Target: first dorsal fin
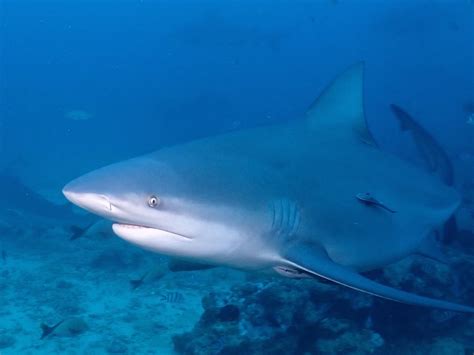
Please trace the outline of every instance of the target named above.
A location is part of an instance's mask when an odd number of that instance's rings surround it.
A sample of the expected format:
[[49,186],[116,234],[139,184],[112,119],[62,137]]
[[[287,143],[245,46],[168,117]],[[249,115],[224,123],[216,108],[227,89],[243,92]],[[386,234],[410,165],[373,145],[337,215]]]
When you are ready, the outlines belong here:
[[367,126],[364,114],[363,103],[363,76],[364,66],[363,62],[359,62],[351,67],[335,79],[322,93],[310,107],[306,114],[309,125],[311,129],[324,129],[323,126],[332,130],[342,130],[354,135],[363,142],[375,146],[376,144]]

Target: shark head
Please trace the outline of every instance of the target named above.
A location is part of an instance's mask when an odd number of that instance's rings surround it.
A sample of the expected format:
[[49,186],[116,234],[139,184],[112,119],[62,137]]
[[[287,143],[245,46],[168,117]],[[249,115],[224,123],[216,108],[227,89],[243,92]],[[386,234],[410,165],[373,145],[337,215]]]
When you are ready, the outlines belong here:
[[[232,259],[232,252],[238,250],[246,236],[252,235],[256,227],[251,223],[255,216],[255,210],[244,206],[237,207],[228,205],[224,196],[227,184],[215,175],[208,175],[210,167],[199,164],[198,159],[191,159],[196,164],[185,164],[185,160],[175,159],[171,165],[158,152],[107,166],[91,172],[72,181],[64,187],[63,193],[69,201],[86,210],[107,219],[114,221],[113,230],[116,235],[133,244],[154,252],[218,264],[246,264],[245,251],[239,250],[237,260]],[[251,250],[255,242],[254,238],[254,242],[244,243]]]

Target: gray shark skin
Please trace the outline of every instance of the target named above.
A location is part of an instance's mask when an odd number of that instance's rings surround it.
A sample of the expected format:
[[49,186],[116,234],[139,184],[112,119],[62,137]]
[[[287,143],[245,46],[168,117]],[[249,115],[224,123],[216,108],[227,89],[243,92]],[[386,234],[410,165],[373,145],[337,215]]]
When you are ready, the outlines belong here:
[[[362,276],[357,272],[382,267],[415,252],[425,237],[447,220],[458,206],[460,200],[457,192],[426,172],[378,149],[366,125],[363,110],[363,64],[359,63],[346,71],[333,82],[310,107],[305,118],[285,124],[240,131],[162,149],[154,153],[108,166],[85,175],[69,183],[62,191],[70,201],[91,212],[114,221],[113,230],[119,237],[148,250],[207,264],[222,265],[246,270],[275,272],[288,277],[321,277],[364,292],[388,299],[411,304],[474,313],[474,308],[416,295],[382,285]],[[390,207],[395,213],[358,199],[359,194],[367,194]]]

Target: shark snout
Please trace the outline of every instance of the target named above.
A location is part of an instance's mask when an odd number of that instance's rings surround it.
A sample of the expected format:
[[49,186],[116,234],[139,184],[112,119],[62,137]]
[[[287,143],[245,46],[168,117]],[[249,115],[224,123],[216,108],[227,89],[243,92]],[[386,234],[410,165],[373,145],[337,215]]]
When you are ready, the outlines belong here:
[[75,187],[74,181],[64,187],[62,191],[65,197],[72,203],[82,208],[94,213],[101,215],[110,213],[112,210],[112,205],[108,197],[102,194],[94,193],[92,192],[82,191],[76,187]]

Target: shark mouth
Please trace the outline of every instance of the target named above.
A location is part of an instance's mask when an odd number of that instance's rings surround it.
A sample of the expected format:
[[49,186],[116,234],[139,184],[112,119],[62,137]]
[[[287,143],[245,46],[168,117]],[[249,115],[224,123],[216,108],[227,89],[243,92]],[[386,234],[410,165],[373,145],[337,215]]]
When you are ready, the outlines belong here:
[[118,223],[114,223],[112,226],[113,232],[120,237],[135,244],[139,244],[148,243],[157,238],[182,239],[192,240],[192,238],[186,236],[155,228],[139,225]]

